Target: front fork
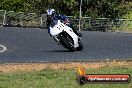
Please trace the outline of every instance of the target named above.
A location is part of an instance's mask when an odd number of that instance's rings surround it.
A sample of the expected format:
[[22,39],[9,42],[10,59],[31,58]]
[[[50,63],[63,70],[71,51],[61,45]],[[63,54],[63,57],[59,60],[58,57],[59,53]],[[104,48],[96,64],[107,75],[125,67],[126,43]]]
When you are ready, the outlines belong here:
[[62,32],[58,35],[52,36],[55,41],[56,41],[59,46],[60,44],[60,38],[64,33],[64,31]]
[[54,36],[53,35],[53,39],[57,42],[58,46],[60,43],[60,38],[59,40],[58,35]]

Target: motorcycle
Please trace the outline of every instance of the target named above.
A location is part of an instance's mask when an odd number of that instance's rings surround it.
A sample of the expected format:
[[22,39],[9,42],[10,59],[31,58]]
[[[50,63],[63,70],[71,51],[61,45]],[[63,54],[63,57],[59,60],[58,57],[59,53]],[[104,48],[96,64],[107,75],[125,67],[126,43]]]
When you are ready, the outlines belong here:
[[51,22],[49,29],[50,33],[53,38],[57,43],[62,45],[63,47],[68,49],[68,50],[72,52],[76,51],[80,51],[84,48],[83,47],[81,40],[81,37],[78,36],[73,32],[72,28],[71,28],[65,24],[60,20],[55,20]]

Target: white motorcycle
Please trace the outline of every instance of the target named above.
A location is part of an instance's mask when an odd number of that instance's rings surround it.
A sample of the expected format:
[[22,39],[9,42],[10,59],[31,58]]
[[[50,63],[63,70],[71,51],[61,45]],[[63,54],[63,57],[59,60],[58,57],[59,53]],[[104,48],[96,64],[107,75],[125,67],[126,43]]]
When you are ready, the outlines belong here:
[[53,37],[55,41],[62,45],[70,51],[72,52],[77,51],[81,51],[83,48],[83,46],[81,42],[81,38],[74,33],[72,29],[73,28],[71,28],[63,23],[63,22],[60,21],[62,20],[53,20],[55,21],[51,22],[51,24],[49,28],[51,36]]

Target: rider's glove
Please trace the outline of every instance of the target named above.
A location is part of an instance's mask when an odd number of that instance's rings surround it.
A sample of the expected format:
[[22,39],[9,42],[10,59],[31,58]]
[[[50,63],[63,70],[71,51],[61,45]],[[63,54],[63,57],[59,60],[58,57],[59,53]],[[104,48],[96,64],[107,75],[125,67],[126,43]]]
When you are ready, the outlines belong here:
[[67,25],[70,24],[69,20],[67,18],[63,23]]

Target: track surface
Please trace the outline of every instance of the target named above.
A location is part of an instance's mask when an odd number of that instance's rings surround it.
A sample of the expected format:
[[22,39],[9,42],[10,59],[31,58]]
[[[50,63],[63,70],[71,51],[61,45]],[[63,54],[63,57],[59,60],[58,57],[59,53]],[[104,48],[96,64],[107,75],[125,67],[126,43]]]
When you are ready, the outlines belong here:
[[101,32],[96,32],[82,31],[83,37],[82,35],[82,40],[84,47],[83,51],[71,52],[67,52],[69,51],[61,46],[57,45],[55,41],[51,38],[45,29],[41,29],[29,28],[31,29],[25,28],[16,28],[0,27],[0,45],[2,45],[6,46],[7,50],[8,51],[2,52],[0,54],[0,63],[6,63],[29,62],[55,62],[74,61],[96,61],[110,59],[122,59],[120,60],[128,59],[132,59],[132,34],[126,33],[119,33]]

